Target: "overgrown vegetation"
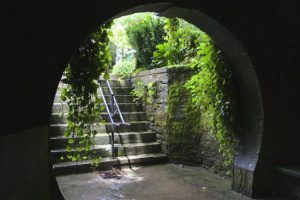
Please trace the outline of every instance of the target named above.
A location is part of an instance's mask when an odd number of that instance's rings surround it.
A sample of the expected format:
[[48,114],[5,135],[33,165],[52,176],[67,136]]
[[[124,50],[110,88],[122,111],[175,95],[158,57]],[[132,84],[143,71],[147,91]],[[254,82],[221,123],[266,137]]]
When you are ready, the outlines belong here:
[[127,59],[123,61],[122,61],[117,64],[115,64],[112,70],[112,73],[117,75],[121,78],[126,78],[124,79],[131,77],[135,70],[135,67],[136,63],[135,59]]
[[[110,29],[102,28],[88,37],[72,58],[65,73],[67,86],[62,93],[62,99],[67,102],[69,110],[67,130],[65,136],[69,138],[68,153],[68,159],[75,160],[91,159],[92,146],[94,142],[93,138],[96,133],[92,127],[95,122],[99,122],[99,118],[101,110],[100,101],[97,96],[97,80],[102,72],[108,72],[108,67],[111,62],[110,50],[114,50],[114,65],[112,72],[123,78],[130,78],[136,71],[174,65],[181,65],[191,73],[187,79],[171,83],[169,87],[168,102],[168,126],[171,131],[169,137],[169,147],[172,152],[176,152],[181,156],[192,148],[197,149],[202,131],[207,131],[216,138],[220,151],[225,159],[224,165],[229,166],[233,164],[233,148],[235,144],[235,136],[239,127],[236,116],[236,103],[234,99],[232,76],[230,69],[223,56],[209,36],[196,27],[179,18],[169,19],[158,17],[150,13],[132,15],[116,19]],[[134,101],[140,104],[147,105],[153,104],[157,93],[157,86],[156,82],[144,84],[141,80],[137,80],[132,94],[136,97]],[[195,143],[188,146],[182,146],[181,139],[191,137]]]
[[[168,110],[171,128],[169,129],[178,130],[173,133],[193,135],[191,127],[201,128],[209,131],[210,134],[214,135],[218,142],[219,150],[225,158],[225,166],[232,166],[234,153],[233,149],[235,145],[235,135],[239,126],[236,117],[236,104],[233,93],[232,75],[229,67],[226,63],[223,55],[217,48],[209,36],[194,26],[178,18],[166,19],[165,27],[166,35],[164,38],[164,43],[158,44],[153,54],[153,59],[151,65],[154,68],[173,65],[186,65],[186,67],[193,75],[188,79],[186,83],[171,85],[168,98]],[[181,122],[176,121],[172,115],[172,107],[178,107],[177,103],[183,106],[182,111],[187,117]],[[176,96],[178,90],[187,96],[186,102],[177,102],[182,96]],[[172,140],[174,148],[177,140]],[[187,123],[193,125],[190,127],[185,127]],[[144,99],[144,94],[139,96]],[[187,116],[192,116],[189,120]],[[185,108],[187,106],[192,109]]]
[[135,49],[136,53],[136,64],[137,68],[143,67],[147,69],[151,69],[152,57],[157,45],[162,43],[164,34],[165,34],[164,29],[164,22],[161,18],[148,15],[144,15],[139,19],[135,19],[126,30],[127,35],[129,44]]
[[[132,66],[131,70],[140,69],[150,69],[152,61],[153,53],[156,49],[156,45],[162,43],[165,35],[165,31],[164,26],[165,22],[164,18],[158,17],[151,13],[138,13],[136,14],[130,15],[115,19],[111,28],[110,40],[117,48],[117,64],[113,68],[113,69],[117,68],[121,65],[125,65],[135,60]],[[114,73],[118,75],[124,76],[123,71],[119,70],[113,70],[113,74]]]
[[219,49],[218,50],[212,40],[206,35],[202,35],[202,40],[200,45],[197,49],[197,54],[190,66],[198,71],[185,85],[192,93],[192,101],[195,108],[201,108],[203,124],[207,126],[212,134],[214,134],[219,144],[219,150],[226,159],[225,165],[232,165],[234,152],[232,151],[235,144],[235,138],[239,125],[236,118],[236,104],[233,91],[232,74],[229,67],[225,62],[224,57]]
[[61,159],[65,159],[75,161],[90,159],[94,165],[98,165],[101,159],[101,158],[93,156],[95,153],[93,149],[94,141],[94,137],[97,132],[93,128],[94,125],[101,122],[100,113],[102,109],[101,104],[102,100],[98,98],[97,92],[98,86],[97,82],[102,72],[107,72],[111,59],[110,53],[107,44],[108,41],[106,28],[102,25],[97,32],[91,34],[85,39],[80,47],[75,53],[69,62],[68,66],[64,74],[66,78],[62,81],[67,84],[67,87],[62,90],[61,99],[67,103],[68,107],[67,125],[65,135],[68,139],[67,152],[67,158],[62,157]]
[[170,155],[171,159],[182,163],[186,163],[191,162],[192,159],[194,163],[200,162],[196,158],[200,148],[201,136],[204,131],[201,122],[201,111],[193,106],[192,98],[191,97],[191,93],[184,85],[184,80],[176,81],[170,84],[169,88],[167,103],[168,107],[167,108],[168,119],[167,117],[168,140],[167,142]]
[[201,37],[204,33],[194,26],[190,24],[185,21],[178,18],[172,19],[165,19],[166,23],[165,28],[167,34],[164,38],[164,43],[156,45],[156,50],[153,54],[152,67],[154,68],[173,65],[184,64],[189,64],[194,57],[197,53],[196,47],[200,44]]
[[144,105],[151,104],[153,103],[155,98],[156,98],[157,92],[157,86],[156,82],[151,82],[147,84],[144,84],[139,78],[135,83],[135,87],[131,93],[135,98],[132,100],[136,103],[140,105]]

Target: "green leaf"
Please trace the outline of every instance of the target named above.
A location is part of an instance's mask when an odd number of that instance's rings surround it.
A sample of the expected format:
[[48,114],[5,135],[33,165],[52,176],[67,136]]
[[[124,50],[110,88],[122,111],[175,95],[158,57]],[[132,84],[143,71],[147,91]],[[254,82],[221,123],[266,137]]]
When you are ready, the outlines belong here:
[[110,77],[109,73],[105,72],[104,75],[104,79],[109,80],[110,78]]
[[71,139],[68,139],[68,143],[71,144],[73,144],[75,140],[73,138],[69,138]]

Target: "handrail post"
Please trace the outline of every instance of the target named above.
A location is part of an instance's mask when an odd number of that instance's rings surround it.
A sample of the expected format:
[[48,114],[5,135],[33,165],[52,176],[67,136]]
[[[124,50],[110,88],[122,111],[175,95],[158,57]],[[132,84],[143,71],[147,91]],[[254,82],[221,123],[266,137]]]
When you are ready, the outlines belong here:
[[114,111],[115,105],[114,98],[114,94],[111,94],[110,99],[111,97],[111,113],[113,118],[115,115],[115,109]]
[[112,158],[115,158],[115,150],[114,145],[115,147],[114,135],[115,129],[114,131],[115,127],[113,124],[111,127],[112,128],[111,133],[111,146]]

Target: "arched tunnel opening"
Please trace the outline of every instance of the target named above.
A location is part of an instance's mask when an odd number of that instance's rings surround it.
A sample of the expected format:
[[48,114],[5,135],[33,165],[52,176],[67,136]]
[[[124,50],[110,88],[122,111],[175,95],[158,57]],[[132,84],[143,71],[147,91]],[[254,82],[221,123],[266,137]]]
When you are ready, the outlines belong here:
[[[297,170],[299,166],[299,125],[299,70],[296,60],[299,49],[298,40],[299,30],[295,26],[298,22],[297,6],[280,2],[250,2],[184,1],[176,0],[171,2],[139,1],[118,2],[114,0],[108,4],[94,1],[89,3],[79,2],[72,4],[65,2],[45,2],[45,5],[22,2],[12,5],[9,1],[3,10],[4,33],[3,47],[6,51],[3,57],[3,63],[9,63],[5,69],[1,81],[3,92],[8,98],[3,98],[3,114],[0,143],[0,156],[3,161],[0,172],[3,176],[0,182],[1,188],[0,199],[51,199],[59,189],[49,185],[52,171],[49,160],[48,127],[56,89],[67,62],[78,47],[81,41],[99,25],[119,16],[140,12],[156,12],[165,17],[179,17],[199,27],[209,35],[230,61],[238,86],[241,115],[244,131],[240,138],[233,169],[233,189],[254,198],[282,194],[299,199],[299,174]],[[16,46],[21,53],[16,60]],[[13,82],[8,74],[15,76]]]
[[159,16],[174,18],[178,17],[194,25],[204,31],[213,39],[215,43],[222,51],[228,60],[231,66],[233,75],[236,82],[236,93],[239,103],[240,120],[243,127],[237,137],[238,143],[234,153],[235,155],[234,164],[232,172],[232,189],[238,192],[249,196],[253,196],[252,192],[253,180],[253,175],[258,159],[258,153],[260,150],[262,133],[263,119],[263,109],[259,85],[253,65],[245,50],[236,38],[223,26],[205,14],[195,9],[186,9],[178,7],[172,7],[160,12],[158,7],[166,5],[162,4],[153,10],[154,5],[149,4],[137,7],[119,14],[113,19],[126,15],[143,12],[153,11],[157,11]]

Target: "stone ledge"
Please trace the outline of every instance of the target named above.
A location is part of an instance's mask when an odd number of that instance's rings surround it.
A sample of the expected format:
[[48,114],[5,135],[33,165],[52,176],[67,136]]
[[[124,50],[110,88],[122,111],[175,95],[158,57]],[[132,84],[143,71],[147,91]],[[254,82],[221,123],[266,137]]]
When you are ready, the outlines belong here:
[[142,71],[133,76],[132,77],[132,78],[136,78],[140,77],[147,76],[155,74],[173,73],[176,72],[185,71],[189,71],[183,67],[185,66],[183,65],[172,65],[174,66],[169,66],[158,68],[153,69],[149,70]]

